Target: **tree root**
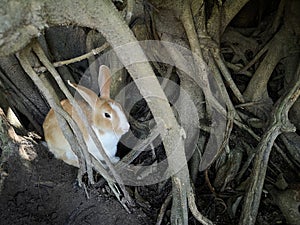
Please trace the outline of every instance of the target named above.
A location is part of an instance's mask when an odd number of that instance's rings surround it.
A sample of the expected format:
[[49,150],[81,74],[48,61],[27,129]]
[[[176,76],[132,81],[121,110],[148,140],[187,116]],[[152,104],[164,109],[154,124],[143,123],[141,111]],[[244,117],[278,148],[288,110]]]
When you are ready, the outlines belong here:
[[[299,79],[295,84],[283,97],[279,99],[277,103],[271,118],[270,125],[267,130],[264,134],[257,148],[257,152],[255,157],[253,170],[251,176],[250,185],[246,195],[245,203],[244,204],[242,213],[239,224],[242,225],[254,225],[258,211],[261,196],[264,182],[269,159],[270,154],[275,140],[280,133],[285,132],[291,132],[295,131],[295,127],[289,122],[288,115],[289,110],[300,94],[300,81]],[[300,64],[297,70],[296,76],[300,78]]]

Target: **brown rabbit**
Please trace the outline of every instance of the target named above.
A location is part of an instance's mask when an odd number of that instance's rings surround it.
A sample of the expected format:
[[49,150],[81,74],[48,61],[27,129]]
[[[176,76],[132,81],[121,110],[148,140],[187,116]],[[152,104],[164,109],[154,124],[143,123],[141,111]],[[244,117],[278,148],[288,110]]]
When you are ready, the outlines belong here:
[[[77,92],[82,96],[85,101],[79,99],[78,102],[89,121],[89,122],[97,135],[106,153],[113,163],[119,162],[119,158],[115,156],[117,149],[117,145],[122,135],[128,131],[130,126],[120,104],[111,99],[110,98],[110,90],[111,76],[109,68],[103,65],[99,67],[99,76],[98,81],[101,94],[100,98],[91,90],[82,86],[68,82],[69,85],[76,89]],[[51,109],[48,114],[43,124],[44,134],[49,150],[54,154],[56,158],[60,159],[72,166],[79,167],[78,158],[65,138],[60,128],[53,109]],[[91,154],[99,160],[104,160],[88,133],[84,124],[77,114],[68,100],[63,100],[61,104],[64,110],[69,113],[78,125],[87,144],[88,150]]]

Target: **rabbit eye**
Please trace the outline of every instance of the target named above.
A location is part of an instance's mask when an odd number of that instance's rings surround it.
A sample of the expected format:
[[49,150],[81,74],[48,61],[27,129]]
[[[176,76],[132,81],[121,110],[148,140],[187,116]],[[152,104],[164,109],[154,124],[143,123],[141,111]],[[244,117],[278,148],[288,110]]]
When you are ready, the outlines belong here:
[[111,118],[111,115],[109,113],[105,112],[104,115],[106,118]]

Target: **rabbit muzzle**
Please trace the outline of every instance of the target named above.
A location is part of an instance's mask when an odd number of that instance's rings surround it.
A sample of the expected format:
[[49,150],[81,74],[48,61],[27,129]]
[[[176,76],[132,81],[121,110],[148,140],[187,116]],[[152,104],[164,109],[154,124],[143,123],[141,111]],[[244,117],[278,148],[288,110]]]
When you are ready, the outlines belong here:
[[123,124],[122,124],[121,128],[120,128],[122,132],[125,132],[123,134],[127,133],[129,131],[130,127],[129,123],[128,122]]

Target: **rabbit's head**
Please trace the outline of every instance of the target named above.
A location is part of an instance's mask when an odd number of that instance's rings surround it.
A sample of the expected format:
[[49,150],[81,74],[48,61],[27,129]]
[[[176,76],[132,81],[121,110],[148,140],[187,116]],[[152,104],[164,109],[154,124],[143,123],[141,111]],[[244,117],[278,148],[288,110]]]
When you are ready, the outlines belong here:
[[92,111],[92,124],[93,128],[97,130],[101,136],[108,135],[113,136],[113,139],[117,138],[118,139],[129,130],[130,127],[128,121],[124,112],[120,104],[116,102],[110,98],[110,90],[111,78],[110,69],[106,66],[102,65],[99,69],[99,75],[98,80],[100,92],[100,98],[91,90],[82,86],[68,82],[70,86],[76,89],[77,92],[83,97],[90,107]]

